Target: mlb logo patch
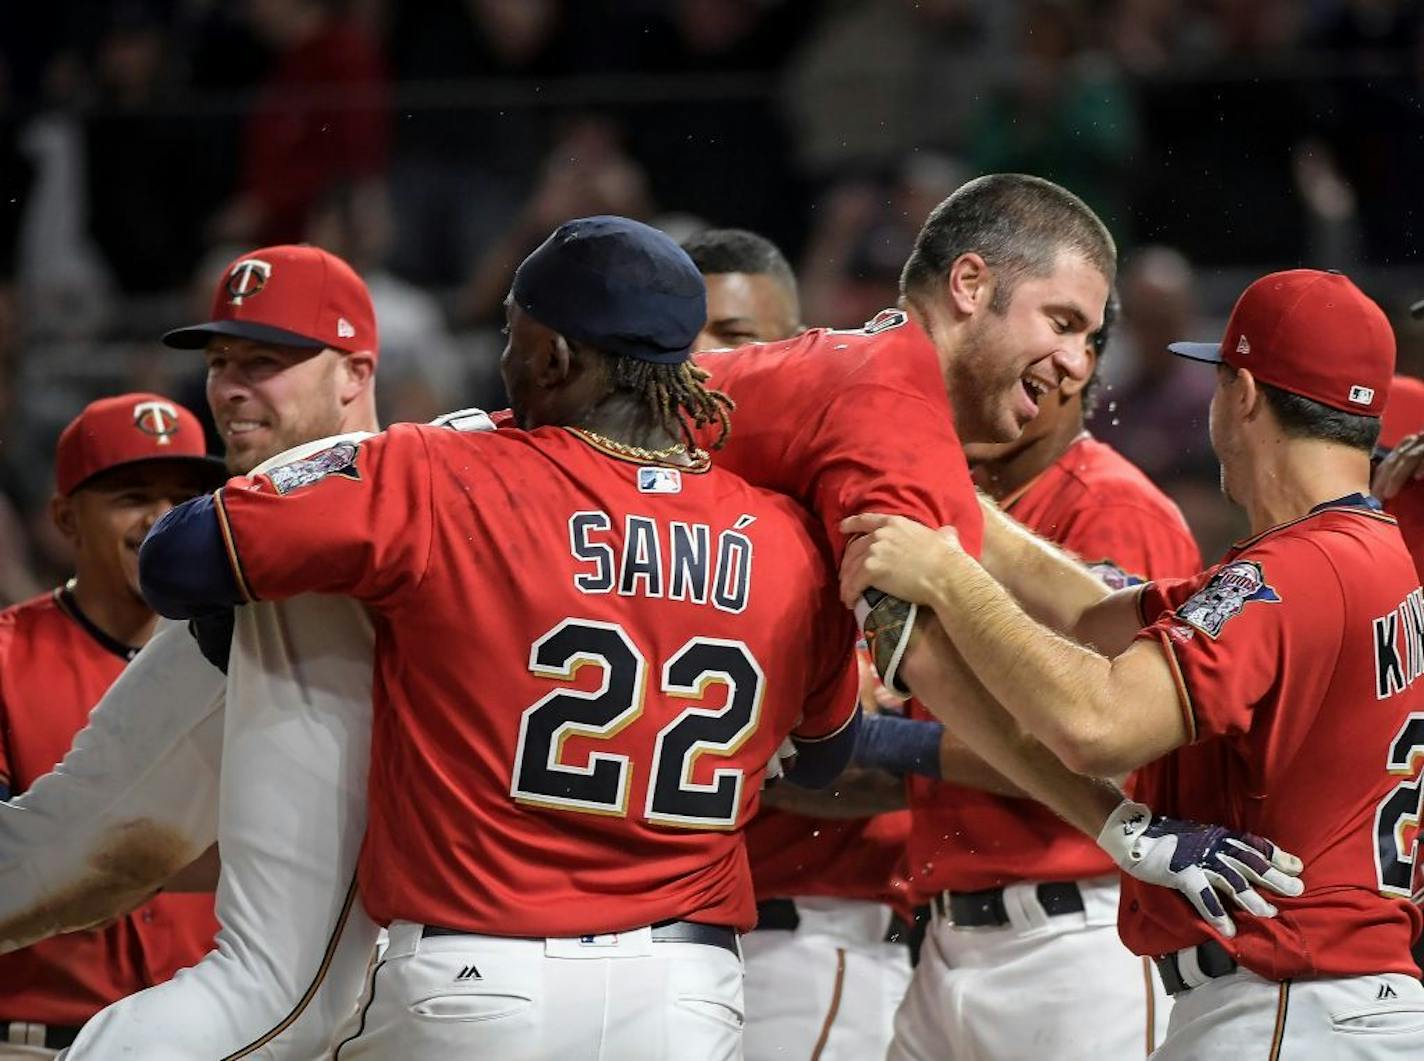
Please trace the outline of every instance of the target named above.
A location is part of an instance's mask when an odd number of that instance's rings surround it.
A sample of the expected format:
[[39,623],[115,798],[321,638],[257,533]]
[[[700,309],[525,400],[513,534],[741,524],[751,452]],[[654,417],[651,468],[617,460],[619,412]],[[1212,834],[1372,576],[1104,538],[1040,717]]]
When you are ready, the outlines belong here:
[[1367,406],[1371,404],[1375,395],[1375,391],[1371,388],[1359,385],[1355,385],[1350,388],[1348,396],[1350,402]]
[[618,945],[619,937],[617,933],[588,935],[579,937],[579,945],[585,947],[612,947]]
[[638,488],[640,492],[654,494],[680,494],[682,487],[681,476],[677,468],[645,467],[638,468]]

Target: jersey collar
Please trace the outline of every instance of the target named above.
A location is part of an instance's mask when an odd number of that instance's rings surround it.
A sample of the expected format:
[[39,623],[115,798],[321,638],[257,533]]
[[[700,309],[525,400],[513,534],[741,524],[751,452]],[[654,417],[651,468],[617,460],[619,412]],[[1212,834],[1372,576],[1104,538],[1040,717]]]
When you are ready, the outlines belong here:
[[63,586],[55,589],[52,594],[59,609],[76,623],[95,641],[105,650],[127,662],[132,660],[141,649],[125,644],[107,633],[91,620],[79,607],[73,593],[72,580]]
[[1324,513],[1334,511],[1344,511],[1390,523],[1397,523],[1394,518],[1383,511],[1382,503],[1376,498],[1362,492],[1357,492],[1317,504],[1304,515],[1267,529],[1253,536],[1237,541],[1231,546],[1230,553],[1234,555],[1256,544],[1265,538],[1284,529],[1291,527]]

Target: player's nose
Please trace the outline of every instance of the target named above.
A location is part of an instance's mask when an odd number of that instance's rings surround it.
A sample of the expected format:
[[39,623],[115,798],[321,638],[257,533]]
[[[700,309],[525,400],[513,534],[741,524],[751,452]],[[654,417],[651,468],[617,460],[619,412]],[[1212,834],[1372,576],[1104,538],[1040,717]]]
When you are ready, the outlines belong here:
[[1091,370],[1091,360],[1089,356],[1087,336],[1067,336],[1069,342],[1055,350],[1052,359],[1054,366],[1059,374],[1060,382],[1065,378],[1079,381],[1087,379]]

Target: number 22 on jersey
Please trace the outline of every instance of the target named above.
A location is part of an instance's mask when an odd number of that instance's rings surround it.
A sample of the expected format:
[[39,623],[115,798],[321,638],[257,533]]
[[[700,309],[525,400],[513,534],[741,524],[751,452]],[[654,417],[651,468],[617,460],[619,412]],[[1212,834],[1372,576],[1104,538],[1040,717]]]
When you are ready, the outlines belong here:
[[[538,676],[560,682],[573,682],[583,667],[596,666],[600,673],[599,686],[591,691],[557,688],[526,709],[522,715],[510,792],[515,802],[548,808],[626,817],[635,766],[628,754],[592,750],[583,764],[565,761],[565,742],[573,736],[608,742],[641,719],[646,707],[648,660],[617,624],[569,617],[555,626],[532,644],[528,668]],[[692,780],[699,756],[732,757],[755,731],[760,717],[765,680],[760,666],[744,642],[694,636],[662,664],[660,693],[691,703],[663,726],[654,739],[644,817],[655,824],[690,829],[736,828],[745,771],[739,766],[716,767],[709,782]],[[725,688],[725,703],[718,707],[704,706],[713,685]]]

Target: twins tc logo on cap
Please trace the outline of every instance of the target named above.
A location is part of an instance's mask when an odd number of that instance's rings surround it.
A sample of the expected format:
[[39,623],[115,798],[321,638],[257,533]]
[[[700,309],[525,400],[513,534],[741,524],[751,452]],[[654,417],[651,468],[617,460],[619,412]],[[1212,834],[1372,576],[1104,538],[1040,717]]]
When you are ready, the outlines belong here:
[[177,433],[179,427],[177,410],[171,403],[159,401],[147,400],[136,403],[133,409],[133,421],[136,427],[146,434],[156,437],[159,445],[171,445],[171,437]]
[[268,262],[254,258],[248,258],[240,261],[234,265],[225,285],[232,305],[242,305],[245,298],[255,295],[261,291],[271,275],[272,267]]

